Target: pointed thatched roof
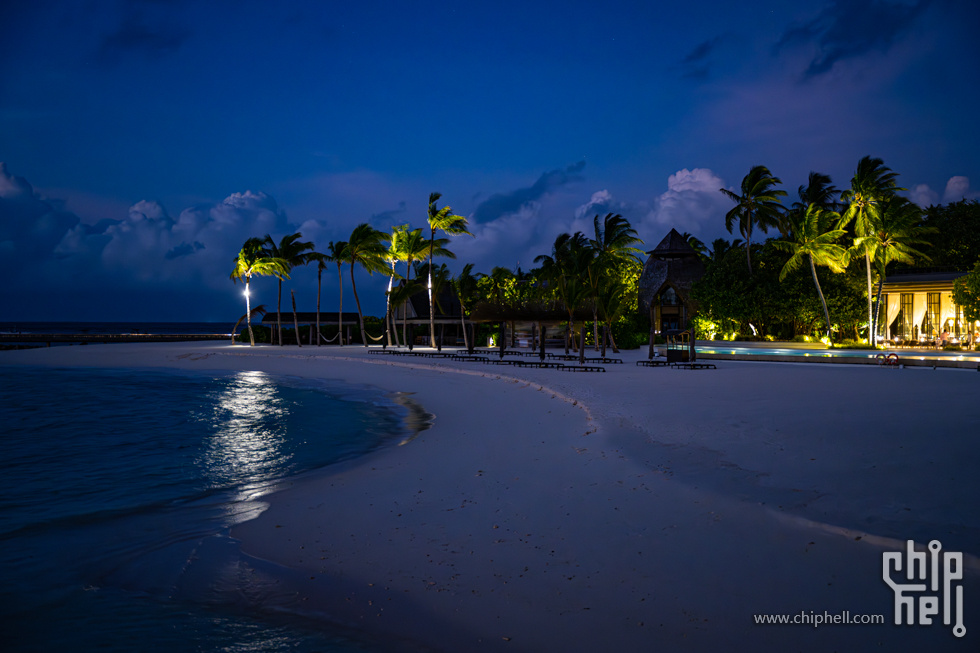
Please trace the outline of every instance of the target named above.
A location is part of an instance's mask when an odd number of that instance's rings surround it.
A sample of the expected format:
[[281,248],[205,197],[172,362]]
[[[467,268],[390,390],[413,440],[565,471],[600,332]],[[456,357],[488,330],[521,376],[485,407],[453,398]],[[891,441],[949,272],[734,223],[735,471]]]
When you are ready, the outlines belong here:
[[695,251],[683,237],[682,235],[672,228],[664,238],[654,249],[647,252],[649,254],[657,258],[674,258],[684,256],[696,255]]

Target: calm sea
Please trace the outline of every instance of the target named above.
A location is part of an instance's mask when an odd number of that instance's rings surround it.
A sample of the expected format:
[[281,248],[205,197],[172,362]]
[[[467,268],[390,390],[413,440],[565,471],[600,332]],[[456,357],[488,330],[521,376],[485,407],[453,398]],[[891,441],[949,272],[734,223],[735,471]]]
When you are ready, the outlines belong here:
[[60,322],[20,321],[18,322],[0,322],[0,333],[17,334],[230,334],[235,322]]
[[0,590],[4,651],[328,651],[335,652],[383,650],[365,634],[345,632],[324,623],[305,621],[275,586],[276,568],[267,564],[256,574],[257,562],[243,556],[227,533],[231,525],[256,516],[264,507],[260,498],[281,480],[404,440],[406,411],[379,393],[336,383],[270,376],[260,372],[202,375],[154,370],[57,369],[3,368],[0,378]]

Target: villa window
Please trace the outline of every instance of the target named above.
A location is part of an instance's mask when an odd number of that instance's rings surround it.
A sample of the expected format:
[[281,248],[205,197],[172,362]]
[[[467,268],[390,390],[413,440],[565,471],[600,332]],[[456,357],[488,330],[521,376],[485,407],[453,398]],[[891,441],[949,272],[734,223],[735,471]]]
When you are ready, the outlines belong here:
[[669,287],[661,293],[661,306],[676,306],[681,304],[681,303],[674,289]]
[[895,336],[902,339],[910,339],[914,336],[912,327],[913,305],[913,294],[909,293],[902,293],[900,296],[900,309],[895,321]]
[[927,309],[921,327],[921,331],[924,335],[936,337],[937,333],[937,329],[939,325],[940,307],[940,293],[927,293]]

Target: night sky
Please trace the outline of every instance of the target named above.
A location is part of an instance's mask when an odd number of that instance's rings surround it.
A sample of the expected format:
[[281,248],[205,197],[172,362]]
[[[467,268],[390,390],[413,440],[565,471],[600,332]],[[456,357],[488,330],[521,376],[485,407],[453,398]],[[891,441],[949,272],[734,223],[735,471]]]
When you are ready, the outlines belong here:
[[[736,188],[752,165],[763,164],[782,180],[792,202],[811,169],[831,175],[838,187],[847,187],[859,158],[871,154],[899,173],[910,198],[922,205],[979,197],[980,105],[980,6],[973,0],[790,2],[535,2],[451,3],[446,2],[46,1],[11,0],[0,9],[0,252],[5,263],[0,320],[235,320],[245,311],[241,290],[228,279],[235,255],[247,237],[300,232],[322,250],[330,240],[344,240],[356,224],[424,226],[428,194],[438,190],[457,213],[468,216],[475,236],[453,239],[454,271],[467,261],[486,273],[495,265],[529,268],[562,231],[585,230],[595,214],[622,212],[652,249],[672,226],[707,241],[726,235],[723,216],[732,204],[717,189]],[[383,313],[385,279],[356,272],[366,313]],[[293,274],[300,310],[315,309],[315,269]],[[336,310],[336,269],[324,274],[323,310]],[[275,281],[261,279],[252,302],[275,305]],[[344,309],[355,310],[348,282]]]

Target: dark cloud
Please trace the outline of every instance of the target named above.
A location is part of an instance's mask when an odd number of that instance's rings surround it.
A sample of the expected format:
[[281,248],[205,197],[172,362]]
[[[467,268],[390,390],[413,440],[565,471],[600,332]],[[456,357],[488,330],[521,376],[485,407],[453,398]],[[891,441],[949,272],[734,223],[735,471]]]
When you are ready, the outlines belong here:
[[708,79],[711,75],[711,56],[716,50],[718,46],[725,38],[723,35],[719,35],[702,42],[693,48],[681,61],[682,77],[687,79],[702,80]]
[[24,178],[10,174],[4,163],[0,162],[0,253],[8,266],[15,267],[49,257],[65,232],[80,223],[77,215],[63,209],[63,202],[44,198],[34,191],[33,187]]
[[386,225],[385,230],[389,226],[396,223],[400,220],[399,215],[406,213],[406,201],[399,201],[399,208],[380,212],[371,216],[370,222],[374,224],[382,224]]
[[563,186],[584,179],[580,174],[586,164],[584,160],[563,169],[558,169],[547,172],[541,175],[532,186],[514,190],[508,193],[499,193],[493,195],[477,206],[473,214],[473,221],[478,224],[492,221],[505,215],[515,213],[528,204],[538,200]]
[[693,64],[703,62],[723,39],[720,35],[699,44],[683,58],[683,64]]
[[103,63],[110,63],[133,54],[140,55],[151,59],[167,55],[177,51],[190,36],[190,32],[181,27],[156,21],[143,12],[131,9],[122,20],[118,28],[103,38],[98,52],[99,58]]
[[182,242],[181,244],[169,250],[165,255],[165,259],[170,260],[191,255],[198,251],[205,249],[205,245],[195,240],[193,243]]
[[803,75],[804,79],[810,79],[830,71],[837,62],[860,57],[872,51],[886,52],[909,28],[930,4],[932,0],[920,0],[912,5],[881,0],[835,0],[811,21],[788,28],[774,47],[774,52],[778,53],[786,48],[811,43],[816,44],[818,52],[811,60]]

